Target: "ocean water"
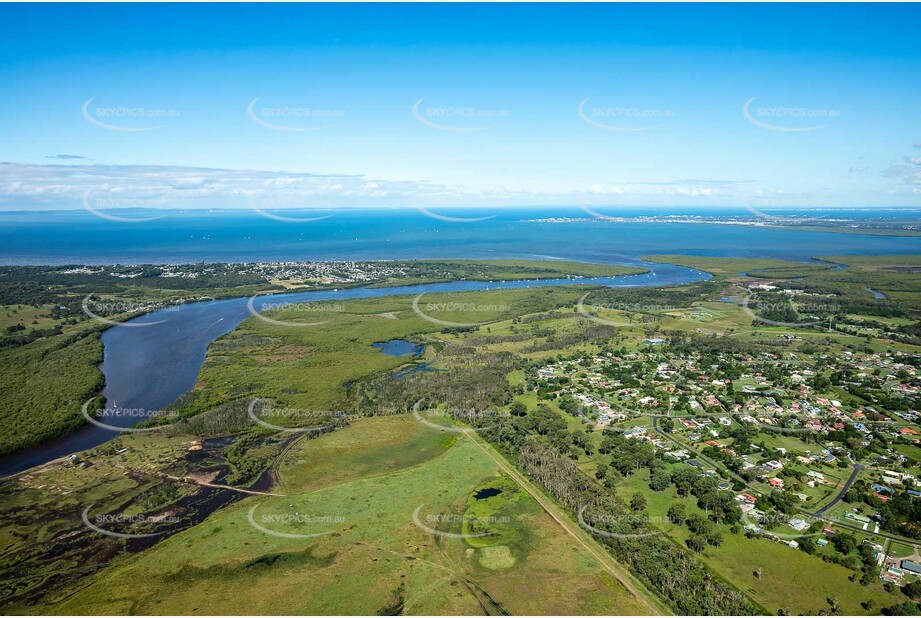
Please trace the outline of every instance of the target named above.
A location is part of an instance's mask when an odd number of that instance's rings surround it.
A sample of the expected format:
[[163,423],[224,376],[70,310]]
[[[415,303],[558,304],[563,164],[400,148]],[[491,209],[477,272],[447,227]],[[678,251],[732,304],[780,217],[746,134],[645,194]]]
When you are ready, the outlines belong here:
[[[286,218],[325,218],[309,221],[280,220],[252,211],[158,211],[162,218],[144,221],[132,220],[151,216],[150,212],[118,212],[126,221],[112,221],[83,210],[48,212],[0,212],[0,264],[61,264],[219,262],[449,258],[484,258],[574,259],[604,263],[635,264],[643,255],[669,253],[716,256],[765,257],[805,260],[814,256],[844,254],[921,253],[921,238],[818,232],[750,226],[685,223],[621,222],[597,219],[576,208],[481,209],[428,211],[436,216],[414,209],[389,210],[283,211],[276,213]],[[848,209],[795,212],[799,216],[921,222],[921,210]],[[744,209],[636,209],[606,211],[620,217],[663,215],[723,215],[758,218]],[[440,216],[490,219],[464,222],[435,218]],[[570,222],[537,222],[552,217],[581,218]],[[794,212],[770,211],[772,216],[785,216]]]

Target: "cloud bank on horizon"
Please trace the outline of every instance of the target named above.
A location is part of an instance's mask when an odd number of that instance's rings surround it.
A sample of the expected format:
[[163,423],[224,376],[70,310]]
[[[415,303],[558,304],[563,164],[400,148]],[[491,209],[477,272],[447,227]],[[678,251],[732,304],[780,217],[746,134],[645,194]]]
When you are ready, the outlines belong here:
[[440,5],[436,6],[228,5],[218,11],[195,5],[0,6],[1,97],[0,210],[75,209],[89,196],[106,207],[247,208],[254,199],[276,208],[399,207],[421,198],[433,206],[607,205],[612,206],[740,206],[750,197],[763,206],[921,206],[921,130],[916,105],[921,89],[921,40],[913,30],[921,17],[919,5],[549,5]]
[[[754,198],[763,206],[834,206],[847,204],[810,203],[807,195],[761,188],[756,179],[684,179],[664,181],[631,181],[618,184],[595,184],[572,191],[535,190],[522,187],[503,186],[477,192],[423,180],[385,180],[358,174],[323,174],[160,165],[42,164],[0,162],[0,210],[62,209],[80,208],[90,197],[104,208],[251,208],[256,204],[275,209],[299,208],[406,207],[420,199],[432,206],[455,207],[497,206],[543,206],[594,204],[613,206],[651,206],[684,205],[739,206]],[[886,193],[902,200],[897,206],[921,205],[921,201],[902,198],[921,195],[921,156],[909,155],[878,173],[892,185]],[[867,166],[849,168],[848,175],[869,173]],[[76,155],[57,155],[49,158],[71,160],[86,159]]]
[[745,195],[784,199],[786,195],[753,188],[754,180],[687,179],[665,182],[630,182],[619,185],[592,185],[580,191],[565,192],[535,191],[507,186],[476,193],[431,182],[371,179],[363,175],[323,174],[148,165],[60,164],[0,163],[0,209],[12,210],[80,208],[86,198],[109,208],[250,208],[256,203],[269,208],[405,207],[419,199],[432,206],[460,207],[464,206],[571,205],[598,203],[615,205],[626,198],[632,204],[654,205],[663,198],[706,205],[714,198],[724,199],[726,204],[738,206]]

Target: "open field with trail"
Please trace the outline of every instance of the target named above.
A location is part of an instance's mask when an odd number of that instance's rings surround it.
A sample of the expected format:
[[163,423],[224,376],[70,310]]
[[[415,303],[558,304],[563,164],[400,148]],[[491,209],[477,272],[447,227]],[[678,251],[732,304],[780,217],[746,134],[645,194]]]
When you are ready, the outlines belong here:
[[[467,438],[452,439],[405,416],[361,419],[352,426],[299,445],[284,456],[279,467],[279,489],[297,489],[297,493],[277,498],[249,497],[216,513],[204,523],[178,534],[106,572],[60,603],[45,609],[54,613],[319,613],[374,614],[388,610],[409,614],[506,612],[513,613],[587,613],[644,614],[647,610],[570,539],[533,500],[499,472],[494,462]],[[368,433],[395,435],[420,431],[429,434],[431,452],[426,456],[394,463],[407,450],[384,438],[364,449]],[[422,505],[422,521],[456,534],[464,517],[489,528],[493,534],[468,541],[429,534],[413,523],[413,510]],[[363,467],[319,488],[304,487],[304,476],[314,479],[309,462],[323,457],[323,468],[347,470],[357,464]],[[281,534],[321,535],[302,539],[279,538],[250,525],[247,514],[253,508],[258,524]],[[498,488],[502,493],[481,501],[473,497],[484,488]],[[376,464],[388,461],[389,469],[382,472]],[[336,445],[351,441],[347,452]],[[574,593],[560,596],[560,588]],[[244,608],[239,598],[249,599]]]

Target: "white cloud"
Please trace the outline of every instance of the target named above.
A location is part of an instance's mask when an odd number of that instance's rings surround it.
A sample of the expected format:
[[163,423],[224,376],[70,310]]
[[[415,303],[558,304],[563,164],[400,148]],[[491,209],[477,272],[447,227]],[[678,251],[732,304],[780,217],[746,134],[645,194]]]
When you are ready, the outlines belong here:
[[886,178],[894,179],[913,184],[921,184],[921,167],[908,165],[895,165],[889,167],[882,171],[881,175]]
[[[435,183],[425,180],[389,180],[358,174],[317,174],[302,172],[201,168],[188,166],[73,164],[0,163],[0,210],[64,209],[81,208],[87,198],[99,208],[136,207],[196,209],[294,208],[411,207],[414,199],[425,207],[478,206],[579,205],[587,200],[593,203],[630,206],[709,205],[741,205],[746,195],[789,204],[813,205],[817,196],[757,185],[757,181],[741,179],[688,179],[635,182],[615,182],[599,178],[598,182],[567,186],[564,182],[549,188],[511,181],[496,186],[474,189]],[[910,186],[921,185],[921,166],[913,161],[896,165],[882,172],[884,177],[904,180]]]
[[248,197],[260,199],[266,204],[278,203],[278,207],[311,205],[322,206],[362,206],[388,196],[404,200],[417,191],[440,191],[442,187],[428,183],[368,179],[361,175],[336,174],[328,175],[301,173],[141,165],[126,166],[81,164],[73,165],[13,163],[0,163],[0,205],[9,208],[60,208],[77,207],[88,191],[98,199],[117,198],[146,204],[151,207],[210,208],[246,208]]

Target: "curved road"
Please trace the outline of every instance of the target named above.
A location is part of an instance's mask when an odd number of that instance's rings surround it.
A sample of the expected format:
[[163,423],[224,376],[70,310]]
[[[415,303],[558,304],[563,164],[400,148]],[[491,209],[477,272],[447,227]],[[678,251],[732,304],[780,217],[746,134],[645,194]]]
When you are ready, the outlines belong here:
[[842,500],[844,496],[850,488],[860,472],[864,469],[864,466],[856,463],[854,469],[839,493],[831,502],[812,513],[816,517],[822,518],[825,512]]
[[[874,535],[879,537],[909,545],[917,549],[921,549],[921,545],[916,541],[884,532],[874,532],[866,530],[858,526],[825,517],[825,512],[840,501],[850,488],[859,474],[865,467],[860,464],[856,464],[854,469],[837,496],[828,504],[814,512],[799,508],[795,509],[801,513],[831,524],[854,531]],[[658,427],[658,417],[653,416],[653,427],[656,432],[680,447],[694,454],[696,459],[701,461],[716,469],[726,469],[700,455],[693,450],[682,444]],[[728,470],[731,476],[745,480]]]

